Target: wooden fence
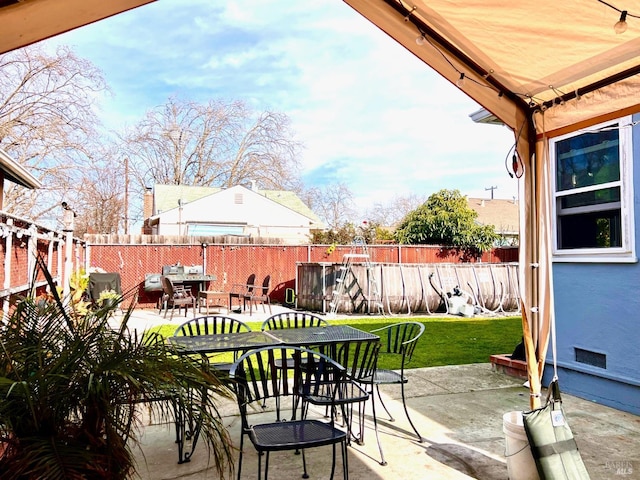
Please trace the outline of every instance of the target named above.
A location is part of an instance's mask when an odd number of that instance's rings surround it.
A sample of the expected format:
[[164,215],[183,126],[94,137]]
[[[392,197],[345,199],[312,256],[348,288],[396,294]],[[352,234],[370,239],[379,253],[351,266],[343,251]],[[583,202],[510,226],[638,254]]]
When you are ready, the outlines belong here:
[[[145,277],[161,273],[163,266],[179,264],[186,267],[198,266],[203,273],[214,277],[207,287],[211,290],[228,292],[234,284],[246,283],[248,277],[253,274],[259,286],[267,275],[271,278],[269,294],[272,301],[284,303],[287,290],[304,291],[304,287],[296,284],[299,264],[341,265],[344,256],[352,250],[353,246],[263,244],[257,239],[252,240],[242,239],[243,243],[231,243],[231,239],[226,237],[206,238],[136,236],[132,238],[87,237],[87,268],[121,273],[123,291],[135,291],[138,296],[138,304],[142,307],[154,307],[162,292],[144,290]],[[459,251],[434,246],[368,245],[368,252],[371,262],[382,264],[409,264],[460,263],[463,257]],[[473,264],[506,263],[517,261],[518,251],[517,247],[506,247],[487,252]],[[117,243],[108,242],[116,239]]]
[[[4,286],[0,293],[5,311],[16,296],[28,292],[35,278],[37,287],[45,285],[43,275],[36,273],[35,258],[40,254],[58,285],[64,286],[70,272],[82,268],[91,271],[118,273],[121,278],[122,289],[128,296],[125,306],[135,300],[140,308],[154,308],[162,294],[157,290],[145,290],[145,280],[151,275],[160,275],[163,266],[180,264],[184,266],[198,266],[200,270],[214,278],[207,286],[210,290],[228,292],[233,284],[246,282],[248,276],[255,273],[257,285],[267,276],[271,277],[269,295],[274,302],[284,302],[287,291],[297,291],[298,264],[339,265],[353,246],[347,245],[288,245],[254,239],[227,237],[165,237],[140,235],[122,236],[88,236],[81,240],[72,237],[69,232],[60,232],[43,228],[28,221],[5,215],[0,221],[4,268],[0,275]],[[438,263],[460,263],[464,258],[458,251],[435,246],[369,245],[368,250],[372,262],[384,265],[402,264],[405,277],[409,270],[406,264],[424,265]],[[506,247],[487,252],[471,263],[479,265],[518,261],[518,247]],[[304,296],[305,287],[301,286],[300,291]]]

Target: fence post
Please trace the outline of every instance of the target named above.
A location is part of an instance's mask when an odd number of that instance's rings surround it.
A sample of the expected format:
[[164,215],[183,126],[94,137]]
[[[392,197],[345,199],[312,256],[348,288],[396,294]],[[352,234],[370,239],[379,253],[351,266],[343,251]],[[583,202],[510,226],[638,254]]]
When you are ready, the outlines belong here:
[[75,212],[70,208],[66,202],[62,202],[62,206],[64,210],[63,215],[63,224],[64,226],[63,231],[65,234],[65,250],[64,269],[63,292],[63,297],[67,299],[70,292],[70,278],[73,266],[73,236]]

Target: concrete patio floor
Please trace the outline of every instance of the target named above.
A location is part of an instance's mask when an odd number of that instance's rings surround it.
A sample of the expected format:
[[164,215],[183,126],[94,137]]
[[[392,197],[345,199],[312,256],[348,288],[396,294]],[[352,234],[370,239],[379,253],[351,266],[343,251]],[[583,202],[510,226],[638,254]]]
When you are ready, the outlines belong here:
[[[369,406],[367,411],[365,442],[362,446],[354,444],[348,448],[349,477],[353,480],[464,479],[507,480],[506,438],[503,429],[503,415],[508,412],[529,409],[529,390],[523,386],[522,380],[493,371],[490,363],[424,368],[409,370],[408,404],[412,418],[424,441],[418,443],[403,412],[399,388],[384,388],[383,393],[396,421],[388,422],[383,413],[378,412],[380,437],[388,465],[381,467]],[[565,412],[591,479],[640,479],[640,417],[563,393]],[[204,444],[198,444],[191,462],[179,464],[172,425],[148,421],[142,431],[140,447],[135,449],[139,477],[143,480],[197,480],[219,478],[213,468],[208,466],[207,452]],[[276,480],[302,478],[302,459],[290,451],[271,454],[269,476]],[[310,479],[330,478],[331,447],[323,447],[307,454]],[[235,444],[239,441],[239,418],[236,404],[227,400],[221,406],[225,423]],[[257,454],[247,440],[241,479],[257,479]],[[134,327],[144,329],[155,323],[167,323],[154,312],[137,312]],[[241,314],[245,320],[260,320],[260,315]],[[335,479],[341,479],[341,465],[339,457]],[[186,318],[174,317],[173,323],[180,324]],[[521,471],[517,480],[526,480]]]

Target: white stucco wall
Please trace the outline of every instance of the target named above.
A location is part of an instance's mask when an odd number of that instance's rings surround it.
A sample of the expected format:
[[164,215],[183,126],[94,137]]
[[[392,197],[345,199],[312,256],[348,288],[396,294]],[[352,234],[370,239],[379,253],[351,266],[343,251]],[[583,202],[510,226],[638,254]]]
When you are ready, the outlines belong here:
[[[288,243],[304,243],[308,242],[310,234],[311,219],[261,195],[256,192],[241,186],[235,186],[230,188],[162,213],[159,216],[159,224],[156,233],[162,235],[186,235],[188,224],[218,224],[243,225],[243,235],[266,238],[281,238]],[[241,198],[243,203],[236,203]]]

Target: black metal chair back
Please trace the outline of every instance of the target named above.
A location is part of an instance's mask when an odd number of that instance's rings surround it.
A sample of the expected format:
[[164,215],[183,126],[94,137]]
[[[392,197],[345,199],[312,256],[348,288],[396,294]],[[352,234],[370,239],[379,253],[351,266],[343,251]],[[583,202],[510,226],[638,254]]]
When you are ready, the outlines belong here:
[[[234,387],[242,421],[242,428],[239,451],[238,480],[241,476],[244,440],[247,435],[258,452],[259,479],[261,477],[263,452],[267,471],[269,464],[269,452],[274,451],[291,450],[302,451],[304,478],[307,478],[305,451],[311,448],[326,445],[333,445],[333,461],[331,479],[335,470],[336,445],[341,443],[344,479],[348,478],[347,450],[347,434],[337,427],[333,414],[328,420],[324,419],[296,418],[296,410],[286,406],[285,397],[304,397],[329,390],[337,395],[339,386],[344,380],[346,371],[341,365],[319,352],[298,347],[271,346],[250,351],[239,357],[230,372]],[[275,399],[273,409],[264,410],[262,407],[267,399]],[[285,408],[293,414],[291,418],[283,421]],[[276,363],[283,358],[291,358],[293,362]],[[257,411],[261,412],[259,416],[251,417]]]
[[378,353],[381,347],[381,342],[355,342],[342,345],[338,354],[337,361],[346,368],[346,375],[347,379],[358,381],[368,378],[371,379],[377,368]]
[[410,417],[406,402],[405,385],[409,381],[405,374],[405,367],[412,357],[419,339],[425,331],[425,327],[423,323],[410,321],[393,324],[371,331],[381,336],[381,346],[380,353],[401,356],[401,366],[400,371],[376,368],[375,373],[371,376],[362,377],[360,381],[365,384],[371,393],[374,423],[381,459],[380,464],[385,465],[384,455],[378,434],[377,421],[373,391],[375,389],[380,402],[387,413],[391,422],[395,420],[384,403],[380,394],[379,385],[400,385],[403,405],[406,416],[419,442],[423,441],[422,437]]
[[290,312],[284,312],[277,314],[271,316],[264,321],[261,327],[261,330],[272,330],[290,328],[301,328],[323,326],[327,326],[331,324],[328,321],[315,315],[305,312],[300,312],[292,311]]
[[[191,319],[178,326],[174,333],[174,336],[186,336],[213,335],[242,332],[250,332],[251,328],[246,324],[240,320],[233,318],[220,315],[208,315]],[[234,352],[233,361],[221,361],[215,362],[215,358],[221,356],[230,354],[212,354],[207,356],[203,355],[203,359],[216,371],[228,374],[233,364],[239,356],[238,352]]]
[[222,315],[208,315],[194,318],[187,321],[178,326],[174,333],[174,336],[181,336],[210,335],[230,333],[246,331],[251,331],[251,329],[247,324],[240,320]]
[[372,331],[372,333],[376,333],[381,336],[382,349],[382,353],[391,354],[402,355],[402,367],[411,360],[417,344],[418,340],[424,332],[425,328],[424,324],[417,322],[403,322],[394,324]]

